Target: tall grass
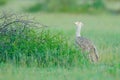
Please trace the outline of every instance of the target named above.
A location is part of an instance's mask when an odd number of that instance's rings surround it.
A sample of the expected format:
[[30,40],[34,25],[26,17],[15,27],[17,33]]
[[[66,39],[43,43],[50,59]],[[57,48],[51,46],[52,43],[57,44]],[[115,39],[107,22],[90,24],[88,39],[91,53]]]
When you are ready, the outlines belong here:
[[[112,16],[107,14],[101,15],[91,15],[93,16],[88,15],[58,14],[47,14],[43,13],[45,14],[34,14],[41,22],[47,24],[51,26],[49,30],[40,28],[30,30],[26,30],[27,32],[25,37],[21,36],[22,37],[15,38],[15,43],[12,43],[16,46],[11,47],[14,49],[14,53],[16,57],[12,58],[7,58],[6,62],[1,62],[0,67],[0,80],[22,80],[20,79],[29,80],[35,80],[39,79],[44,80],[56,80],[54,79],[63,80],[67,80],[65,79],[74,80],[108,80],[106,79],[115,80],[119,80],[120,78],[120,58],[119,60],[120,54],[119,55],[120,50],[119,49],[120,47],[119,42],[120,44],[119,38],[120,40],[119,24],[120,16]],[[100,60],[97,64],[93,64],[91,65],[84,59],[83,55],[79,54],[79,52],[81,53],[74,45],[70,39],[71,39],[73,40],[74,38],[75,33],[74,28],[73,21],[79,20],[78,17],[85,23],[85,27],[83,27],[82,31],[82,35],[92,40],[95,44],[98,50],[100,56]],[[5,35],[0,42],[4,41],[5,42],[9,41],[9,36],[6,40]],[[21,66],[17,67],[12,64],[15,64],[22,65],[22,68]],[[75,67],[69,68],[62,68],[65,67],[69,67],[73,66]],[[45,57],[40,58],[41,54]],[[54,54],[59,56],[58,57],[54,56],[53,57]],[[62,31],[62,33],[58,33],[58,31]],[[43,58],[43,62],[38,62],[42,60]],[[68,39],[65,37],[71,37]],[[53,56],[47,57],[50,55],[52,55]],[[55,67],[55,66],[60,66],[56,68]],[[51,46],[56,46],[54,47],[49,47]],[[17,53],[20,51],[22,53]],[[85,66],[90,66],[88,67],[83,67]],[[60,43],[60,42],[64,42],[65,43]],[[29,67],[29,66],[33,66],[34,67]],[[48,68],[43,68],[43,67],[47,67]],[[29,55],[29,53],[31,54],[33,55]],[[72,54],[71,56],[68,54]],[[37,52],[42,51],[39,53]],[[48,61],[48,63],[45,62]],[[4,50],[5,52],[5,47]],[[58,53],[55,52],[57,51]],[[70,63],[68,62],[71,61]],[[37,60],[38,57],[38,61]]]
[[[11,63],[19,65],[34,66],[46,67],[53,66],[60,66],[67,67],[78,65],[78,66],[89,63],[89,61],[84,56],[86,55],[82,55],[81,50],[78,49],[80,48],[75,47],[75,45],[71,43],[63,36],[58,33],[54,33],[54,35],[50,30],[44,29],[37,27],[35,29],[33,22],[30,20],[24,20],[24,18],[21,19],[21,16],[19,19],[18,15],[13,14],[8,15],[7,16],[5,12],[3,15],[5,16],[1,17],[0,36],[1,36],[0,41],[0,63]],[[11,21],[8,20],[11,19]],[[33,24],[30,24],[31,23]]]
[[[72,66],[79,65],[77,66],[83,65],[83,64],[88,62],[81,53],[79,49],[75,49],[77,48],[75,46],[70,44],[65,38],[58,34],[53,34],[51,33],[47,30],[42,30],[38,33],[37,33],[33,30],[31,30],[23,35],[9,36],[11,35],[3,36],[2,36],[0,40],[5,44],[1,46],[0,47],[0,54],[1,52],[0,62],[5,62],[3,63],[10,62],[17,64],[29,66],[34,66],[32,65],[44,67],[53,66],[63,66],[65,67],[70,66],[68,67]],[[11,39],[13,40],[11,43]],[[24,33],[23,31],[22,33]]]

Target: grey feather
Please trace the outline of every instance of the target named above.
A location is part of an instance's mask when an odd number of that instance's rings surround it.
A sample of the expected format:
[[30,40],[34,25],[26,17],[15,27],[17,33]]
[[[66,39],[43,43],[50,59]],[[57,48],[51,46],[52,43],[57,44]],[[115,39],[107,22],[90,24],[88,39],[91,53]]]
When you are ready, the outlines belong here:
[[97,50],[95,46],[91,41],[86,38],[82,37],[76,37],[76,42],[78,46],[82,49],[82,52],[87,52],[89,57],[92,62],[97,62],[99,58]]

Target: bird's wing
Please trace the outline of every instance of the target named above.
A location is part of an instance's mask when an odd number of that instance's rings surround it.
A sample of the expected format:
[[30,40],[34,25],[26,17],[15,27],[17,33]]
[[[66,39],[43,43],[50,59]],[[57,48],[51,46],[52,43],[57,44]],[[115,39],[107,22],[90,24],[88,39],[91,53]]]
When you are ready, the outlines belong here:
[[91,41],[83,37],[77,37],[76,40],[77,45],[78,45],[84,50],[85,50],[89,51],[92,46],[93,48],[93,45]]

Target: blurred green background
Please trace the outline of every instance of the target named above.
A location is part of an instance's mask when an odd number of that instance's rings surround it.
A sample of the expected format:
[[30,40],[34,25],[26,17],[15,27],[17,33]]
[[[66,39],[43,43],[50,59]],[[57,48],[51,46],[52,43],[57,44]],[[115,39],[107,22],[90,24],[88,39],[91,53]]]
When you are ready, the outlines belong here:
[[118,0],[0,0],[0,7],[6,6],[6,7],[17,10],[19,9],[20,10],[28,12],[37,12],[41,11],[48,12],[61,12],[76,13],[96,13],[107,12],[116,13],[120,13],[120,1]]
[[[39,45],[39,40],[40,42],[41,35],[37,34],[34,31],[30,33],[28,32],[27,36],[28,36],[30,40],[26,42],[26,38],[23,39],[24,35],[22,38],[17,37],[16,41],[12,43],[9,42],[9,36],[1,37],[0,38],[1,43],[3,38],[3,41],[9,43],[6,45],[12,46],[12,49],[7,49],[5,47],[1,56],[2,50],[0,56],[0,80],[57,80],[111,80],[119,80],[120,78],[120,43],[120,0],[0,0],[0,10],[3,11],[8,11],[19,14],[25,14],[25,17],[35,17],[35,21],[43,24],[48,26],[47,28],[50,32],[50,34],[47,30],[40,33],[45,33],[41,36],[46,39],[47,44],[45,44]],[[91,64],[89,63],[79,55],[79,51],[76,50],[74,46],[75,38],[75,33],[76,29],[74,23],[76,21],[81,21],[84,23],[84,27],[82,28],[81,35],[86,37],[91,40],[96,46],[98,50],[100,57],[100,58],[99,62],[95,64]],[[50,58],[46,58],[43,56],[42,62],[47,61],[46,63],[40,66],[36,66],[37,62],[35,61],[37,60],[32,57],[23,56],[26,55],[30,52],[34,55],[38,54],[41,50],[42,54],[46,56],[46,55],[50,54],[55,59]],[[20,65],[16,64],[17,62],[18,61],[13,58],[13,62],[6,59],[2,56],[3,55],[7,55],[3,53],[9,53],[13,55],[13,52],[16,56],[19,53],[23,54],[20,61]],[[54,53],[58,53],[59,57],[60,58],[61,58],[60,62],[56,60],[56,54],[51,54]],[[6,60],[5,64],[1,59],[5,60]],[[54,66],[52,65],[59,65],[58,67]],[[69,54],[70,59],[69,57],[65,54]],[[18,43],[19,41],[21,44],[20,46]],[[52,48],[49,48],[49,46],[52,46]],[[59,51],[57,51],[57,48],[59,48]],[[37,59],[40,56],[36,56]],[[51,43],[55,43],[54,44],[50,45]],[[26,65],[26,61],[28,60],[27,64]],[[0,21],[1,25],[2,21]],[[8,39],[8,40],[4,40],[4,39]],[[61,62],[62,64],[59,63]]]

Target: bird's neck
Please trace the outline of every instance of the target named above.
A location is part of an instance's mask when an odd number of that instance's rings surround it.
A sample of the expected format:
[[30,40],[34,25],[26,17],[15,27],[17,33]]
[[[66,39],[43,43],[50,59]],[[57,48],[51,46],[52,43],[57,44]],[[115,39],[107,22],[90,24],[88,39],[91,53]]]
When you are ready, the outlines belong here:
[[81,33],[80,35],[81,30],[81,26],[77,26],[76,37],[81,37]]

